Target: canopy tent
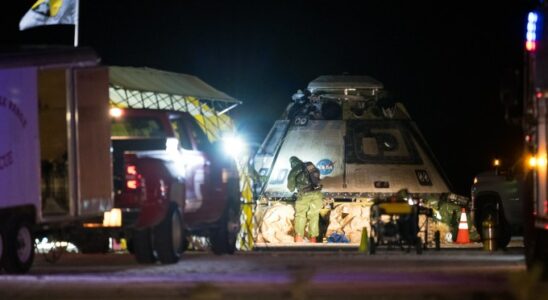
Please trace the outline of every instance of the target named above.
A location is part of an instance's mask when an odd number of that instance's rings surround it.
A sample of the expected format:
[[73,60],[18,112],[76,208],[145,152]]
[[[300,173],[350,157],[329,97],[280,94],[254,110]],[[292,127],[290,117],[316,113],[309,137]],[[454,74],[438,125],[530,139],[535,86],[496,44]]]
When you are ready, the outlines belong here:
[[233,123],[229,116],[223,114],[238,105],[242,102],[214,88],[195,76],[143,67],[144,68],[113,66],[109,66],[110,96],[112,105],[119,107],[172,110],[189,112],[195,118],[211,140],[215,140],[221,136],[223,131],[233,131]]
[[242,103],[234,98],[216,89],[194,76],[148,68],[109,66],[109,73],[110,88],[109,90],[111,105],[121,107],[183,111],[190,113],[198,122],[210,140],[215,140],[221,136],[224,131],[233,131],[234,125],[231,118],[224,113]]
[[230,96],[214,88],[195,76],[186,74],[176,73],[145,67],[139,68],[131,67],[109,66],[110,79],[110,83],[115,86],[120,86],[130,90],[135,90],[185,96],[190,96],[198,99],[218,101],[241,104],[241,102]]
[[232,120],[224,113],[242,103],[234,98],[214,88],[197,77],[191,75],[176,73],[150,68],[144,68],[109,66],[110,96],[111,104],[118,107],[142,108],[147,109],[160,109],[180,111],[185,111],[193,115],[207,135],[210,140],[216,140],[226,131],[232,131],[234,127]]

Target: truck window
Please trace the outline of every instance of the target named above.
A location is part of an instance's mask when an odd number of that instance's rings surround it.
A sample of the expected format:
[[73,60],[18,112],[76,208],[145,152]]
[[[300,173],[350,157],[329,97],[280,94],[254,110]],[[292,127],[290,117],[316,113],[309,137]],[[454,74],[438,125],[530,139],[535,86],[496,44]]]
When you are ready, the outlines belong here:
[[192,146],[191,141],[185,128],[184,122],[181,118],[177,118],[170,121],[174,130],[176,136],[179,141],[180,146],[185,149],[188,150],[192,150]]
[[210,144],[208,139],[201,127],[197,124],[195,120],[193,118],[188,120],[190,125],[189,127],[189,131],[196,144],[197,150],[204,151],[208,149]]
[[161,123],[158,119],[151,117],[124,117],[126,118],[113,119],[111,125],[111,133],[113,137],[129,137],[152,138],[161,138],[166,137],[166,133]]

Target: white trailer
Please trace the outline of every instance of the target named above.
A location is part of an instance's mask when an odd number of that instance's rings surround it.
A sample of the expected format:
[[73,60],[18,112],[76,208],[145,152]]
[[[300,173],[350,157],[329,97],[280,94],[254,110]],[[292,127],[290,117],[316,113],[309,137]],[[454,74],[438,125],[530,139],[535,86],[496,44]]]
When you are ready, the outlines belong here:
[[113,204],[110,147],[110,131],[108,85],[108,69],[99,65],[99,57],[90,49],[42,48],[0,53],[0,267],[9,273],[23,273],[29,270],[33,262],[35,238],[63,232],[67,238],[77,238],[86,221],[103,218],[103,213],[111,209]]

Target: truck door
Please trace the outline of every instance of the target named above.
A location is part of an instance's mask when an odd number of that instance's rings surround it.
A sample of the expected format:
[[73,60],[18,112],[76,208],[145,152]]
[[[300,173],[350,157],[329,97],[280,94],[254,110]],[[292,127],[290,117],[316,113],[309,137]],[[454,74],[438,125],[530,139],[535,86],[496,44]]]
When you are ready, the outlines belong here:
[[205,134],[193,118],[189,116],[184,119],[188,134],[193,147],[193,154],[196,158],[194,166],[194,171],[193,187],[203,198],[203,202],[198,212],[202,220],[216,220],[224,207],[223,197],[224,193],[223,189],[221,168],[215,157],[210,156],[211,145]]

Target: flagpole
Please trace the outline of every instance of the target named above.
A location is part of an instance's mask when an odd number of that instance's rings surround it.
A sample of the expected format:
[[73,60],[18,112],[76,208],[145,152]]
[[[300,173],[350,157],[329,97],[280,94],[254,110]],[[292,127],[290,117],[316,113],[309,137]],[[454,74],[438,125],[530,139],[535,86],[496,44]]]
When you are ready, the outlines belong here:
[[74,33],[74,47],[78,47],[79,37],[79,0],[75,0],[74,19],[75,32]]

